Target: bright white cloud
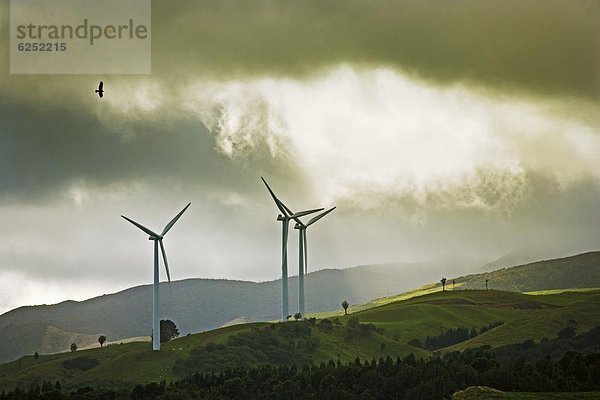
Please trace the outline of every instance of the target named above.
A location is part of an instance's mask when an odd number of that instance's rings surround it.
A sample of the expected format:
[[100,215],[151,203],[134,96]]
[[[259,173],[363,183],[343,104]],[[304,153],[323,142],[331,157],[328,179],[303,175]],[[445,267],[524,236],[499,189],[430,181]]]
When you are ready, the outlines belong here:
[[[110,134],[135,134],[134,144],[145,146],[143,124],[157,123],[188,130],[191,122],[205,125],[214,133],[217,150],[243,168],[261,169],[254,162],[257,158],[274,157],[277,165],[294,164],[315,187],[300,186],[307,192],[294,200],[314,204],[335,203],[339,207],[334,216],[314,232],[311,259],[315,268],[387,261],[425,259],[434,254],[461,252],[490,260],[527,242],[527,247],[591,249],[596,244],[592,222],[566,240],[563,233],[583,224],[575,217],[593,215],[589,204],[598,204],[581,193],[594,197],[598,187],[589,188],[600,173],[600,136],[597,129],[544,104],[511,98],[495,98],[462,86],[436,88],[388,69],[360,70],[344,66],[312,79],[256,79],[219,82],[200,80],[174,88],[147,78],[111,81],[112,95],[100,101],[93,97],[81,108],[92,109]],[[0,312],[18,304],[48,302],[61,299],[61,288],[72,298],[83,298],[129,286],[151,282],[151,249],[145,237],[118,217],[122,213],[158,228],[188,200],[194,205],[170,235],[167,243],[173,280],[196,276],[261,280],[275,278],[279,270],[279,228],[274,218],[276,211],[256,176],[252,191],[239,185],[239,178],[219,189],[167,183],[177,177],[146,181],[134,178],[98,186],[82,177],[57,188],[63,197],[29,206],[8,202],[0,208],[6,234],[0,247]],[[545,200],[532,184],[534,175],[567,190],[571,184],[579,189]],[[297,175],[282,196],[296,194]],[[560,218],[553,219],[564,201],[570,204]],[[12,287],[15,280],[28,280],[28,286]],[[415,224],[389,220],[401,216]],[[516,218],[504,218],[516,208],[519,213]],[[215,174],[208,168],[202,174]]]
[[312,80],[264,79],[219,83],[199,82],[184,89],[181,95],[183,105],[197,115],[216,136],[219,150],[233,159],[248,156],[262,143],[267,143],[273,157],[284,154],[296,161],[315,184],[319,184],[324,200],[360,204],[362,208],[378,208],[383,200],[394,199],[417,210],[421,207],[498,209],[508,211],[527,197],[527,173],[541,174],[553,178],[563,185],[600,171],[600,136],[591,128],[576,121],[553,116],[540,106],[511,98],[492,99],[462,87],[436,88],[410,79],[390,69],[356,70],[347,67],[341,67]]

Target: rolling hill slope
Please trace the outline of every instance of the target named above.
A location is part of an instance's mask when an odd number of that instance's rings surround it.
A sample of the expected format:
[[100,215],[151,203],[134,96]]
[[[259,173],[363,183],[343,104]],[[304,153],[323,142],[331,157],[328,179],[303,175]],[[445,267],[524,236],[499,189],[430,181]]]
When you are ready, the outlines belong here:
[[358,357],[369,359],[388,355],[399,356],[415,353],[419,355],[428,355],[426,351],[390,339],[373,331],[367,336],[358,336],[349,341],[346,337],[349,329],[340,326],[324,327],[306,322],[290,322],[286,323],[257,323],[238,325],[179,338],[163,344],[160,352],[151,351],[151,343],[139,342],[116,345],[74,352],[40,356],[38,360],[30,355],[0,366],[0,391],[45,381],[60,381],[63,387],[70,389],[86,386],[130,387],[137,383],[179,379],[197,371],[204,372],[221,371],[228,367],[250,366],[261,364],[290,364],[301,358],[311,363],[326,362],[335,358],[347,363]]
[[[456,290],[477,289],[485,289],[485,280],[488,279],[488,284],[491,289],[518,292],[530,292],[534,294],[545,294],[560,293],[566,291],[571,292],[570,296],[578,296],[576,292],[600,288],[600,252],[590,252],[574,256],[532,263],[524,265],[500,269],[496,271],[469,275],[448,279],[447,288],[452,291],[453,285]],[[442,291],[442,285],[437,281],[406,292],[387,297],[378,298],[362,304],[355,304],[350,307],[349,312],[356,312],[436,292]],[[322,313],[318,316],[326,316],[341,315],[340,310],[330,313]]]
[[438,335],[454,328],[463,327],[477,330],[496,321],[505,322],[500,326],[496,327],[467,341],[455,345],[451,350],[460,350],[487,345],[495,347],[520,342],[529,339],[555,338],[557,332],[564,327],[569,318],[576,320],[581,330],[587,330],[600,324],[600,317],[597,312],[600,305],[600,290],[578,292],[575,296],[570,292],[547,295],[529,295],[520,293],[491,290],[463,290],[459,291],[434,292],[350,314],[361,322],[372,323],[385,329],[385,334],[406,343],[414,338],[422,342],[429,336]]
[[455,278],[456,284],[465,289],[485,289],[485,279],[488,279],[490,288],[499,290],[525,292],[551,289],[600,287],[600,252],[589,252],[573,256],[550,260],[545,260],[509,268],[504,268],[491,272]]
[[65,388],[75,388],[87,385],[119,387],[142,382],[177,379],[197,371],[204,372],[219,371],[231,366],[250,366],[262,364],[319,363],[330,360],[351,361],[358,357],[363,360],[388,356],[396,357],[413,353],[419,356],[429,356],[431,352],[407,343],[415,338],[422,342],[427,336],[436,335],[460,326],[477,329],[491,322],[501,320],[505,323],[462,343],[439,350],[444,352],[488,345],[497,347],[530,339],[553,338],[569,319],[575,319],[582,331],[600,325],[600,316],[597,312],[600,301],[600,290],[573,293],[569,292],[545,295],[530,295],[514,292],[470,290],[431,293],[369,309],[332,320],[317,320],[301,322],[241,324],[176,339],[163,345],[163,351],[152,353],[150,343],[129,343],[68,353],[41,356],[37,361],[31,355],[0,366],[0,390],[34,382],[59,380]]
[[[0,363],[34,352],[50,352],[64,351],[69,348],[60,344],[50,348],[44,348],[43,338],[49,326],[68,332],[75,332],[85,336],[105,334],[110,342],[131,337],[151,335],[152,290],[149,284],[79,302],[68,301],[53,305],[21,307],[0,315],[0,332],[5,340],[0,341]],[[236,320],[245,322],[277,320],[279,316],[280,302],[280,280],[258,283],[254,282],[204,279],[188,279],[172,282],[172,294],[165,283],[160,284],[161,318],[168,318],[174,321],[182,334],[192,333],[217,328]],[[352,303],[362,303],[374,298],[397,293],[408,289],[416,282],[426,282],[448,265],[426,264],[388,264],[355,267],[341,270],[323,270],[308,274],[306,278],[307,311],[326,311],[338,309],[342,300],[347,299]],[[297,277],[290,277],[290,310],[297,309]]]
[[[0,363],[37,351],[47,353],[67,350],[62,341],[54,341],[55,346],[48,346],[44,339],[50,327],[66,332],[71,336],[80,335],[86,343],[99,334],[106,334],[110,341],[139,336],[148,336],[151,317],[151,285],[145,285],[80,302],[68,301],[59,304],[18,308],[0,316],[0,332],[5,340],[0,341]],[[306,278],[307,296],[307,309],[310,315],[321,317],[341,315],[340,302],[346,298],[353,306],[349,309],[352,313],[430,293],[441,291],[441,284],[431,284],[410,292],[400,293],[421,283],[436,281],[438,277],[458,268],[455,264],[395,264],[364,266],[340,270],[323,270],[308,274]],[[189,279],[172,283],[173,294],[168,292],[166,284],[161,284],[161,302],[162,318],[169,318],[176,322],[182,334],[212,329],[235,322],[267,321],[278,319],[280,280],[261,283],[238,281],[199,279]],[[551,289],[600,287],[600,251],[565,258],[538,262],[491,272],[454,278],[457,290],[485,288],[485,278],[493,289],[520,291],[537,291]],[[506,310],[490,307],[477,312],[477,317],[482,321],[505,319]],[[297,276],[290,279],[290,310],[296,309]],[[420,311],[425,313],[432,308],[422,304]],[[445,327],[444,323],[437,323],[437,327]],[[449,279],[449,288],[453,279]]]

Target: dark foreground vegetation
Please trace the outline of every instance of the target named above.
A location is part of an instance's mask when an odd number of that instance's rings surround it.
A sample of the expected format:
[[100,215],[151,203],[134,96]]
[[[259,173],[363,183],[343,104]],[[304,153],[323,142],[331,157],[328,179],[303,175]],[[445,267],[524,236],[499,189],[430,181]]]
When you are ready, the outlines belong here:
[[60,385],[45,383],[41,386],[35,385],[26,390],[18,390],[0,394],[0,400],[45,399],[49,400],[76,399],[102,400],[117,399],[147,400],[154,399],[348,399],[392,399],[423,400],[446,399],[455,391],[478,385],[488,386],[507,391],[549,392],[564,391],[600,391],[600,354],[585,355],[570,352],[554,363],[549,357],[529,363],[523,359],[502,365],[495,360],[492,354],[480,349],[453,353],[427,360],[420,360],[411,355],[401,359],[384,358],[368,361],[356,360],[352,363],[344,365],[332,362],[318,366],[300,368],[285,366],[276,367],[266,366],[250,369],[234,369],[218,374],[195,374],[187,378],[168,384],[164,382],[136,386],[130,391],[85,388],[69,393],[62,392]]
[[[163,382],[138,385],[131,389],[83,388],[73,392],[62,391],[60,383],[47,383],[0,394],[0,400],[75,400],[82,399],[97,400],[128,399],[135,400],[166,399],[362,399],[387,399],[422,400],[449,399],[452,393],[473,386],[487,386],[505,391],[528,392],[555,392],[600,391],[600,352],[588,353],[599,345],[600,326],[590,331],[570,337],[562,337],[537,343],[531,341],[496,349],[482,348],[460,352],[452,352],[426,359],[418,359],[414,355],[393,359],[389,357],[376,360],[359,360],[345,364],[332,361],[315,366],[264,365],[252,368],[230,368],[220,373],[195,373],[183,379],[169,383]],[[567,351],[558,358],[552,358],[547,352],[555,354],[559,349]],[[308,339],[302,347],[311,345]],[[576,348],[582,352],[569,351]],[[308,336],[305,331],[301,336]]]

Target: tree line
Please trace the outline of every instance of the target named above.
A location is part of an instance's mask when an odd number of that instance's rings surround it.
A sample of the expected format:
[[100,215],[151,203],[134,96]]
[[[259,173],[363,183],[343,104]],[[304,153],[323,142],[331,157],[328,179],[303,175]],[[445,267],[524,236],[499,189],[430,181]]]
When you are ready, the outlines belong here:
[[[293,341],[299,344],[292,357],[312,350],[304,346],[310,346],[313,330],[340,329],[330,320],[312,321],[301,324],[281,324],[268,329],[269,335],[258,335],[258,331],[238,336],[235,343],[239,350],[250,349],[256,346],[256,341],[263,341],[263,356],[279,358],[279,364],[262,364],[244,367],[235,362],[223,371],[203,371],[202,364],[210,360],[199,358],[196,364],[188,364],[181,372],[193,372],[174,382],[149,383],[128,388],[84,388],[69,392],[63,390],[59,382],[42,384],[0,393],[0,400],[63,400],[96,399],[109,400],[184,399],[370,399],[431,400],[448,398],[454,392],[475,385],[489,386],[506,391],[553,392],[562,391],[600,391],[600,325],[578,335],[575,321],[568,321],[557,337],[536,342],[530,339],[521,343],[495,348],[488,346],[419,359],[412,354],[403,358],[356,359],[348,364],[339,360],[317,365],[306,363],[291,365],[284,363],[281,348]],[[371,326],[351,323],[353,334],[373,335]],[[78,364],[69,367],[85,369],[92,366],[93,361],[81,357],[71,362]],[[224,361],[221,357],[210,362]],[[273,347],[274,339],[280,342]]]
[[600,353],[585,355],[571,351],[555,362],[548,356],[531,363],[521,358],[503,365],[494,359],[493,353],[480,349],[452,353],[427,359],[418,359],[412,354],[406,357],[393,359],[389,357],[366,361],[358,359],[346,364],[332,361],[315,366],[296,367],[287,365],[229,369],[222,373],[196,374],[172,383],[161,382],[138,385],[129,390],[83,388],[73,392],[64,392],[58,384],[31,385],[27,390],[20,389],[0,394],[0,400],[112,400],[129,399],[133,400],[208,399],[330,399],[367,399],[432,400],[449,398],[452,393],[470,386],[483,385],[506,391],[550,392],[557,391],[591,391],[600,390]]

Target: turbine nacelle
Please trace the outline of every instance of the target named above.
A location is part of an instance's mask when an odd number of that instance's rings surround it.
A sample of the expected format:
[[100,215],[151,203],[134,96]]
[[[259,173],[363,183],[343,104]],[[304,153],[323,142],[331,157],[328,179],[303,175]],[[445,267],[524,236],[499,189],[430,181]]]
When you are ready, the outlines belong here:
[[135,221],[129,218],[122,215],[120,216],[141,230],[145,233],[149,235],[148,240],[158,242],[157,245],[159,244],[163,259],[167,276],[169,283],[170,288],[170,274],[166,252],[162,241],[167,232],[168,232],[187,209],[192,203],[189,203],[166,225],[161,234],[155,232]]
[[261,177],[263,182],[267,188],[277,207],[281,213],[278,215],[277,220],[280,221],[286,221],[291,219],[295,219],[299,217],[318,212],[323,210],[323,208],[302,211],[295,213],[290,210],[281,200],[279,200],[268,184],[265,179]]

